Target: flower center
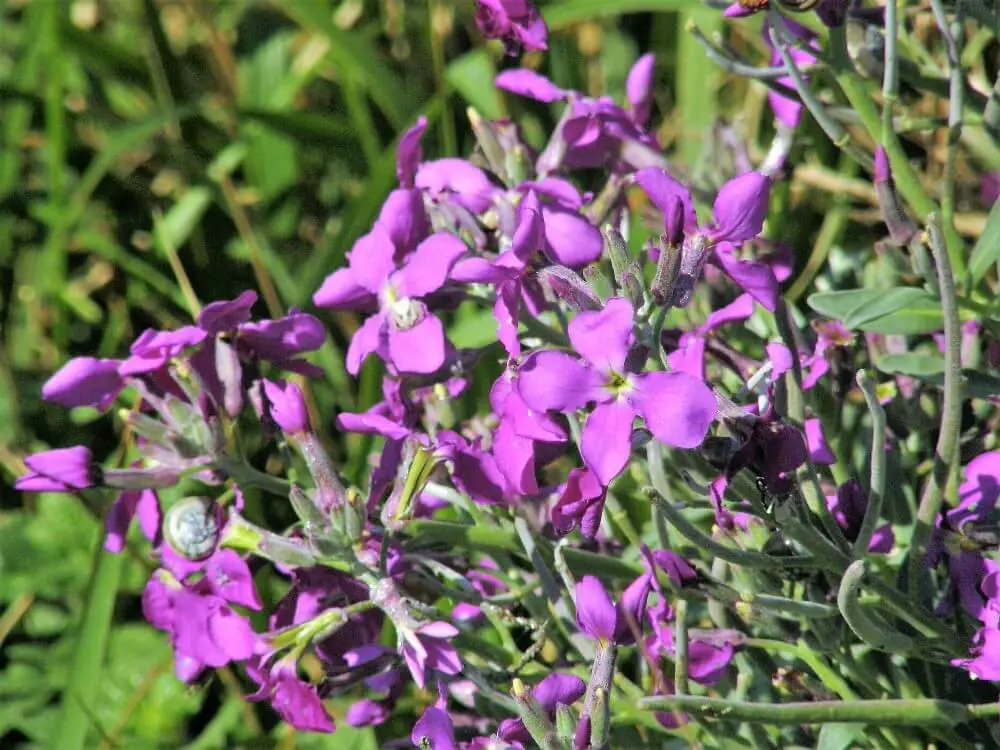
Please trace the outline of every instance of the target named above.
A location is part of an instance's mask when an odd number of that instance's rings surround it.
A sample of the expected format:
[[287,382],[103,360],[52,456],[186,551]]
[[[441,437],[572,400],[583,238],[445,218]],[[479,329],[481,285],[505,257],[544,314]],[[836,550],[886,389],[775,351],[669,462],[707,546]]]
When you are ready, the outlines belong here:
[[398,330],[407,330],[413,327],[421,320],[422,314],[421,306],[415,301],[409,298],[394,299],[389,306],[393,321]]
[[605,388],[615,396],[620,396],[632,390],[634,386],[631,378],[627,375],[611,371],[608,375],[608,379]]

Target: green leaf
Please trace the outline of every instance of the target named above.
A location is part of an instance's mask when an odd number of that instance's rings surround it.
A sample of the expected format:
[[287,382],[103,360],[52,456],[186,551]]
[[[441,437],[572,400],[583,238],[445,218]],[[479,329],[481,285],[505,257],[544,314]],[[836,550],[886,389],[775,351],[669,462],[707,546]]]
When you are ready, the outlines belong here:
[[807,304],[815,311],[829,318],[837,320],[844,320],[851,311],[875,300],[883,294],[884,290],[868,289],[858,289],[830,292],[826,292],[811,294],[807,299]]
[[486,119],[495,120],[504,116],[504,109],[501,98],[494,84],[496,70],[491,57],[485,49],[477,49],[456,59],[449,64],[445,72],[445,79],[460,95]]
[[823,725],[820,731],[816,746],[817,750],[845,750],[850,747],[854,747],[865,742],[866,735],[863,725],[842,723],[829,723]]
[[456,347],[463,348],[476,348],[485,346],[497,340],[497,330],[496,321],[490,309],[483,309],[472,303],[463,303],[456,315],[456,322],[449,328],[449,338]]
[[844,325],[849,329],[861,329],[863,325],[897,312],[913,305],[923,303],[928,300],[940,307],[940,303],[921,289],[910,287],[899,287],[880,291],[877,297],[861,304],[851,310],[843,320]]
[[554,3],[544,8],[542,12],[544,18],[551,30],[555,30],[578,23],[605,17],[612,17],[625,14],[645,12],[668,12],[693,7],[691,0],[616,0],[612,3],[607,0],[568,0],[564,2]]
[[885,355],[877,360],[876,367],[881,371],[888,374],[899,374],[915,376],[919,377],[943,373],[945,369],[945,364],[943,356],[939,355],[911,353]]
[[993,265],[1000,261],[1000,201],[997,201],[993,206],[988,217],[983,233],[979,238],[971,253],[969,265],[969,272],[973,286],[980,280]]

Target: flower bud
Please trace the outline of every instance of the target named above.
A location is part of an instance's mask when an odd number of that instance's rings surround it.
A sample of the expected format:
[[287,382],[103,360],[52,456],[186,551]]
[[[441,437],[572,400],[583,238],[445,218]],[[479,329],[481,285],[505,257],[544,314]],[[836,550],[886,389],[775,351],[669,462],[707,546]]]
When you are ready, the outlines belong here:
[[599,300],[602,304],[614,295],[614,287],[611,280],[600,263],[594,263],[584,269],[583,273],[584,277]]
[[638,309],[644,303],[644,297],[642,279],[642,270],[640,265],[636,262],[632,260],[622,274],[621,286],[624,293],[631,303],[634,308]]
[[681,252],[681,245],[667,242],[659,255],[656,270],[650,290],[651,295],[655,303],[660,306],[673,304],[674,290],[680,270]]
[[519,678],[513,679],[512,694],[517,705],[518,713],[528,732],[539,747],[553,747],[558,746],[558,732],[543,707],[524,685]]
[[211,498],[200,496],[183,498],[172,506],[165,514],[163,522],[163,532],[164,538],[172,549],[185,559],[195,561],[202,560],[210,556],[216,549],[219,537],[219,528],[216,505]]
[[571,708],[565,704],[559,703],[556,708],[556,726],[560,741],[563,747],[567,746],[572,742],[576,732],[577,721],[576,716]]
[[490,170],[505,183],[507,175],[504,152],[495,132],[474,107],[470,107],[465,110],[478,144],[481,149],[486,162]]
[[420,444],[415,438],[407,437],[404,443],[402,459],[391,494],[383,508],[381,518],[383,525],[394,530],[410,518],[415,500],[423,490],[442,458],[429,449]]
[[158,467],[147,469],[105,470],[102,475],[102,485],[109,487],[128,490],[153,489],[170,487],[176,485],[180,479],[180,475],[177,470],[167,467]]
[[554,265],[546,268],[539,272],[538,279],[558,298],[566,302],[576,311],[594,311],[602,309],[602,302],[594,292],[576,272],[564,266]]
[[591,747],[595,750],[602,750],[608,747],[610,732],[610,691],[602,687],[595,690],[595,704],[592,712],[588,714],[591,724]]
[[608,224],[602,231],[605,242],[605,251],[611,262],[615,280],[620,289],[624,286],[624,275],[632,260],[627,244],[622,234]]
[[243,409],[243,371],[239,357],[234,347],[230,343],[218,338],[215,342],[215,366],[223,393],[223,408],[230,417],[237,417]]

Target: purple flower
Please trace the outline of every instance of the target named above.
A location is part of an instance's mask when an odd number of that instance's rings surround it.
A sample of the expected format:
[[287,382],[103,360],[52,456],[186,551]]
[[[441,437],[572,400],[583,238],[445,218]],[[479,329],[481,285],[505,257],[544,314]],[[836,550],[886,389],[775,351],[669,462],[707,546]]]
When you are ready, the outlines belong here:
[[821,420],[817,418],[807,418],[804,424],[806,439],[811,461],[815,464],[822,465],[830,465],[836,463],[836,458],[829,446],[823,432]]
[[752,421],[749,426],[733,423],[734,430],[739,434],[742,444],[730,459],[726,471],[726,479],[732,479],[742,468],[748,468],[763,481],[769,492],[779,496],[787,494],[791,489],[791,480],[787,477],[807,460],[808,450],[804,437],[797,427],[784,423],[772,405],[763,416],[747,415]]
[[196,326],[185,326],[173,331],[156,331],[148,328],[134,341],[130,349],[131,355],[119,365],[119,373],[123,376],[140,375],[162,369],[170,359],[180,356],[185,350],[199,346],[208,338],[208,333]]
[[285,433],[291,435],[309,432],[310,428],[308,413],[302,392],[298,385],[293,382],[280,381],[276,383],[267,379],[262,379],[257,382],[257,387],[253,389],[252,394],[255,409],[262,420],[271,420]]
[[420,688],[424,688],[427,670],[432,669],[451,675],[458,674],[462,668],[461,661],[456,650],[448,641],[460,632],[451,624],[441,621],[422,623],[413,630],[402,628],[400,650],[414,680]]
[[427,707],[414,725],[411,735],[411,740],[414,745],[420,747],[423,741],[427,742],[432,750],[458,750],[454,735],[454,724],[447,710],[446,692],[440,682],[438,688],[439,696],[433,705]]
[[228,606],[223,598],[215,594],[197,590],[178,584],[162,571],[148,582],[142,598],[143,611],[147,620],[157,628],[171,633],[175,657],[175,667],[178,678],[186,682],[192,681],[207,667],[221,667],[233,661],[245,661],[253,655],[256,642],[256,637],[248,622]]
[[[771,179],[758,172],[749,172],[732,179],[721,187],[713,206],[714,221],[704,225],[698,224],[689,190],[659,167],[647,167],[636,172],[635,179],[669,223],[676,214],[679,200],[683,219],[683,240],[679,275],[674,288],[672,303],[676,306],[686,306],[693,295],[694,285],[700,277],[710,254],[714,252],[716,260],[734,281],[770,311],[776,310],[778,282],[771,268],[764,264],[739,260],[734,254],[734,248],[760,235],[767,211]],[[664,223],[668,237],[677,232],[677,228]]]
[[106,535],[104,550],[117,554],[123,551],[128,530],[133,518],[137,516],[144,535],[155,544],[159,537],[161,520],[160,506],[155,492],[151,490],[131,490],[120,493],[105,517]]
[[89,449],[83,446],[76,446],[71,448],[43,451],[27,456],[24,462],[29,471],[15,481],[15,489],[26,492],[70,492],[95,486],[98,482],[92,455]]
[[718,328],[727,323],[745,320],[753,314],[753,298],[748,293],[740,296],[730,304],[711,313],[703,324],[691,331],[681,335],[678,344],[678,348],[668,355],[668,362],[672,371],[686,372],[700,379],[705,379],[705,369],[704,356],[708,338]]
[[370,699],[362,699],[351,704],[346,713],[345,720],[349,725],[358,728],[369,726],[376,726],[385,722],[390,716],[389,708],[383,703]]
[[653,83],[655,60],[655,54],[647,53],[639,58],[630,70],[626,83],[626,95],[633,122],[640,127],[646,127],[651,115],[653,96]]
[[[796,127],[801,119],[802,105],[798,99],[792,99],[772,90],[768,91],[768,100],[777,121],[784,126],[792,129]],[[783,28],[810,47],[814,42],[817,36],[808,29],[786,17],[782,18]],[[809,49],[805,49],[795,46],[789,46],[789,53],[797,68],[801,69],[816,62],[816,55]],[[768,47],[773,47],[770,32],[771,22],[766,20],[762,27],[763,38]],[[770,64],[774,66],[782,66],[782,58],[777,50],[772,50]],[[781,84],[790,89],[796,88],[790,75],[776,79]],[[809,78],[807,73],[804,77],[808,82]]]
[[488,39],[498,39],[503,41],[507,55],[516,55],[522,47],[531,50],[543,51],[547,49],[547,28],[537,8],[528,0],[477,0],[476,22],[481,33]]
[[384,229],[376,224],[372,231],[356,243],[349,255],[349,267],[331,274],[314,296],[316,305],[336,309],[358,308],[358,288],[367,293],[365,298],[377,300],[379,310],[366,320],[354,335],[347,353],[347,370],[356,376],[364,359],[373,351],[400,373],[434,373],[444,364],[447,344],[442,324],[419,300],[441,288],[455,263],[468,250],[463,242],[449,233],[437,233],[424,240],[401,267],[395,261],[395,247]]
[[685,373],[636,373],[627,371],[625,365],[630,350],[634,344],[632,306],[625,298],[612,298],[601,312],[580,312],[569,325],[569,338],[582,360],[556,350],[533,353],[520,368],[518,391],[528,406],[539,411],[573,412],[595,401],[597,405],[588,418],[582,432],[581,451],[584,461],[605,486],[623,470],[630,457],[632,425],[636,415],[643,417],[647,427],[658,440],[674,447],[691,448],[700,444],[715,417],[716,401],[710,389],[701,381]]
[[602,517],[607,489],[590,469],[578,468],[570,471],[566,481],[560,489],[557,501],[551,512],[553,525],[560,534],[567,534],[578,525],[584,538],[592,539],[596,536]]
[[518,392],[515,372],[508,370],[492,385],[490,396],[491,407],[500,420],[494,433],[492,451],[497,467],[504,477],[511,492],[523,495],[536,495],[539,491],[535,467],[562,452],[562,447],[567,440],[567,434],[562,425],[548,415],[532,412]]
[[520,192],[534,193],[539,197],[542,225],[544,232],[544,252],[551,261],[571,268],[578,268],[596,261],[603,253],[603,239],[601,233],[580,212],[583,206],[583,198],[575,187],[567,181],[559,178],[549,177],[536,181],[523,183],[517,187]]
[[[530,694],[539,703],[550,719],[554,718],[558,705],[570,706],[585,695],[587,687],[583,680],[574,675],[552,672],[531,689]],[[507,743],[519,743],[523,747],[531,747],[533,742],[521,719],[509,719],[501,723],[497,735],[500,740]]]
[[616,167],[618,162],[624,162],[634,168],[644,166],[650,162],[638,154],[629,154],[628,145],[637,144],[649,152],[656,149],[656,140],[642,129],[648,116],[648,83],[650,79],[652,62],[645,57],[636,65],[629,92],[632,111],[624,110],[608,97],[593,99],[576,92],[560,89],[542,75],[526,69],[505,70],[496,77],[495,84],[500,89],[544,103],[567,100],[568,107],[545,149],[536,162],[536,171],[543,176],[563,167],[571,168]]
[[488,210],[498,189],[493,184],[485,172],[464,159],[450,157],[420,164],[416,172],[414,180],[415,187],[425,192],[431,199],[440,203],[452,204],[461,208],[473,215],[482,214]]
[[315,686],[298,677],[294,659],[281,659],[268,670],[258,667],[248,670],[261,687],[247,699],[257,701],[269,698],[273,707],[285,721],[300,731],[331,733],[335,732],[335,724],[326,711]]
[[[843,530],[846,538],[852,542],[856,540],[861,528],[868,502],[867,494],[857,479],[851,479],[839,486],[835,495],[826,497],[827,506]],[[869,553],[878,553],[887,554],[892,551],[895,539],[891,524],[884,524],[876,529],[871,538],[868,549]]]
[[635,629],[641,629],[645,614],[646,599],[651,590],[652,574],[646,573],[638,578],[627,588],[617,605],[613,603],[607,592],[599,580],[592,576],[585,576],[576,584],[575,595],[577,624],[581,632],[596,640],[603,645],[611,643],[629,644],[635,642]]
[[257,293],[251,290],[242,292],[235,300],[217,301],[204,306],[197,319],[197,326],[210,335],[214,336],[235,330],[240,326],[250,321],[252,308],[257,300]]
[[78,357],[69,361],[46,381],[42,388],[42,398],[68,408],[83,406],[91,406],[103,411],[111,404],[124,386],[123,380],[117,371],[121,363],[117,360],[86,357]]

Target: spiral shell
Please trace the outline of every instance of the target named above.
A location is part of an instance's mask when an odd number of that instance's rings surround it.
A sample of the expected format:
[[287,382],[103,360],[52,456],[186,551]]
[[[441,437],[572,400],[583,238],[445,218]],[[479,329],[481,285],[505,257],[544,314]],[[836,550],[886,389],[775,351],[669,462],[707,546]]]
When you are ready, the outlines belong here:
[[166,512],[163,523],[163,534],[167,542],[174,551],[186,559],[193,561],[203,560],[213,553],[217,545],[219,531],[214,501],[209,497],[196,496],[181,499]]

